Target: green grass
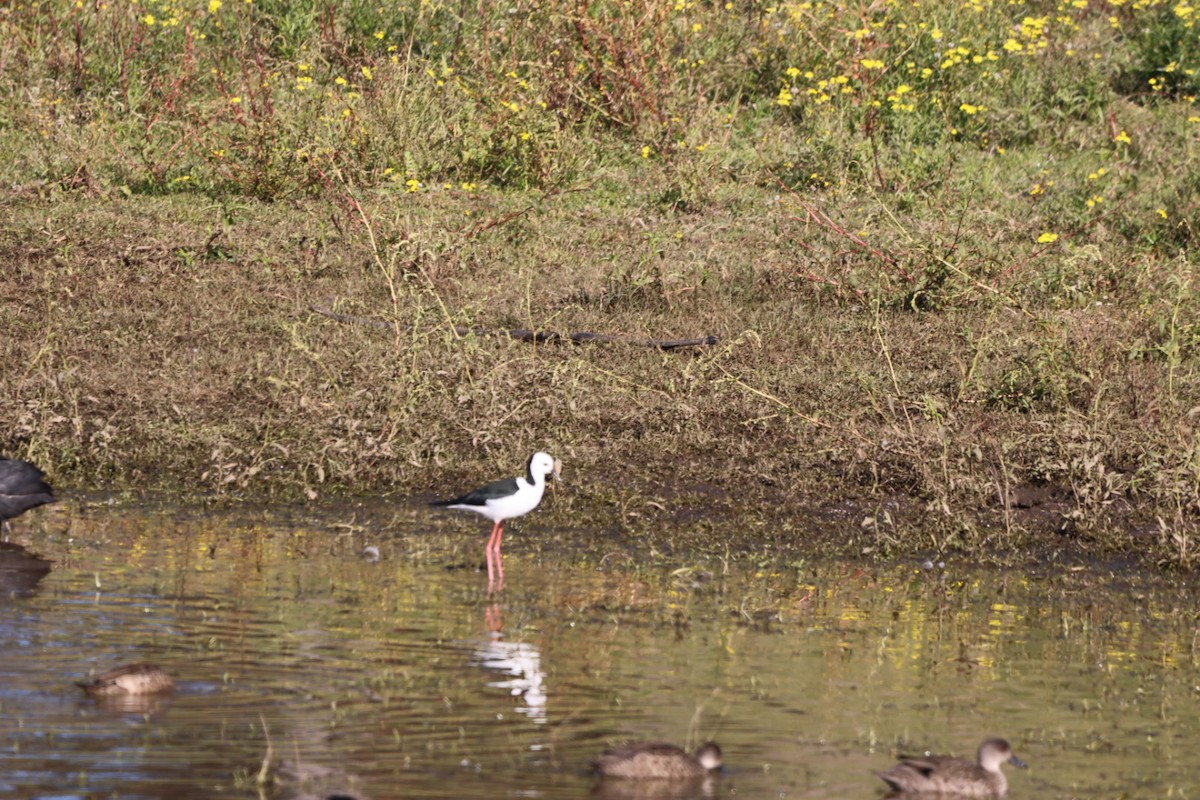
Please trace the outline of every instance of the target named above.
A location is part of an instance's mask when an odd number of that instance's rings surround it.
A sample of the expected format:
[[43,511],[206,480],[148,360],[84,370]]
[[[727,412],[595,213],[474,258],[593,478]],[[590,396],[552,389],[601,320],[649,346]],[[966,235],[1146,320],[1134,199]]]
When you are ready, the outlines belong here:
[[[15,2],[0,15],[0,173],[7,212],[0,229],[1,452],[33,457],[72,486],[153,486],[293,497],[329,492],[432,491],[436,482],[511,470],[537,447],[560,453],[582,483],[580,500],[624,512],[642,496],[739,508],[769,501],[773,528],[805,536],[798,514],[832,514],[846,551],[896,554],[923,547],[1134,549],[1171,564],[1192,565],[1200,512],[1198,271],[1193,259],[1198,186],[1195,15],[1179,3],[878,4],[867,13],[804,3],[518,5],[460,17],[457,6],[248,2],[43,2]],[[594,331],[657,339],[718,333],[719,346],[669,354],[630,345],[538,345],[453,333],[454,326]],[[399,325],[400,331],[337,322],[309,312],[310,303]]]

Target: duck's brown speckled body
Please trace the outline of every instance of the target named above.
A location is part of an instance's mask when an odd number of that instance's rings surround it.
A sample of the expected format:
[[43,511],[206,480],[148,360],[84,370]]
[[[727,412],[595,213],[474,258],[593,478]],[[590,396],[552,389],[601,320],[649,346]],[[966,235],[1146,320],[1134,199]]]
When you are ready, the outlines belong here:
[[625,745],[608,750],[593,760],[592,765],[598,774],[604,777],[650,780],[687,780],[701,778],[721,767],[721,751],[715,743],[710,742],[702,746],[692,755],[678,747],[664,743],[650,742]]
[[76,683],[88,696],[99,697],[135,696],[159,694],[171,691],[175,684],[170,675],[162,668],[152,664],[142,663],[135,663],[116,668],[100,675],[89,681]]
[[1020,767],[1027,766],[1015,756],[1008,742],[1002,739],[990,739],[980,744],[976,763],[965,759],[939,756],[907,757],[894,767],[878,774],[895,792],[907,794],[932,794],[979,798],[996,798],[1004,796],[1007,790],[1007,780],[999,767],[1008,762]]

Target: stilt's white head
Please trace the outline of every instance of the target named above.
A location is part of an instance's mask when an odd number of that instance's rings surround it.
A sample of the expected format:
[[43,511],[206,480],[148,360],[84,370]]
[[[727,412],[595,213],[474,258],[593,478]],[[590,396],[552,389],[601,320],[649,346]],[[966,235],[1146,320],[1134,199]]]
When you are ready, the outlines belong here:
[[555,479],[561,481],[561,462],[551,456],[547,453],[539,451],[531,457],[528,466],[528,471],[530,479],[535,479],[540,476],[547,477],[552,475]]

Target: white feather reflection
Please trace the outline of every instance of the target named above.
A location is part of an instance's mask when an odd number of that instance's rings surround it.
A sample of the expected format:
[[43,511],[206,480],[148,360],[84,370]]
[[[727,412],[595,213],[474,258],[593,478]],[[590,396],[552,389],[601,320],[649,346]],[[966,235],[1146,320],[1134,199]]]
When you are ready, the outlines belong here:
[[525,642],[504,641],[501,630],[495,629],[489,634],[489,640],[476,644],[469,663],[506,676],[501,680],[488,682],[487,686],[507,690],[511,696],[520,698],[524,704],[514,709],[539,724],[547,721],[546,711],[547,697],[545,685],[545,675],[541,666],[541,652],[535,645]]

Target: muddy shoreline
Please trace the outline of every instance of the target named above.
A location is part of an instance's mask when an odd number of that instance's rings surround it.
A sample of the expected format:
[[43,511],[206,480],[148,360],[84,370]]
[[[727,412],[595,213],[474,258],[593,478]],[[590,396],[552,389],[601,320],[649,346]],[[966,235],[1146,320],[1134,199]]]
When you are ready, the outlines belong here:
[[[739,504],[725,488],[693,484],[655,491],[621,503],[584,494],[570,486],[554,486],[541,508],[513,525],[517,535],[532,549],[550,546],[587,553],[601,540],[625,554],[657,552],[676,558],[750,558],[776,563],[831,559],[865,562],[909,562],[929,569],[945,561],[1038,570],[1063,565],[1105,566],[1117,571],[1160,571],[1169,564],[1159,556],[1163,535],[1152,510],[1118,503],[1106,510],[1099,533],[1082,529],[1064,495],[1043,489],[1034,500],[1007,509],[987,508],[951,518],[930,511],[927,502],[899,495],[884,497],[850,496],[822,501],[792,495],[761,485],[750,501]],[[14,525],[18,538],[24,525],[46,530],[61,529],[79,509],[91,517],[134,510],[186,523],[215,514],[234,524],[253,525],[263,520],[301,530],[318,529],[336,536],[353,536],[368,544],[387,540],[397,527],[418,523],[439,530],[448,526],[472,536],[471,515],[457,522],[454,515],[427,508],[436,495],[367,495],[328,494],[309,502],[264,501],[237,494],[189,494],[164,491],[84,492],[69,489],[59,492],[60,503],[37,510]],[[586,531],[587,542],[577,540],[578,531]]]

